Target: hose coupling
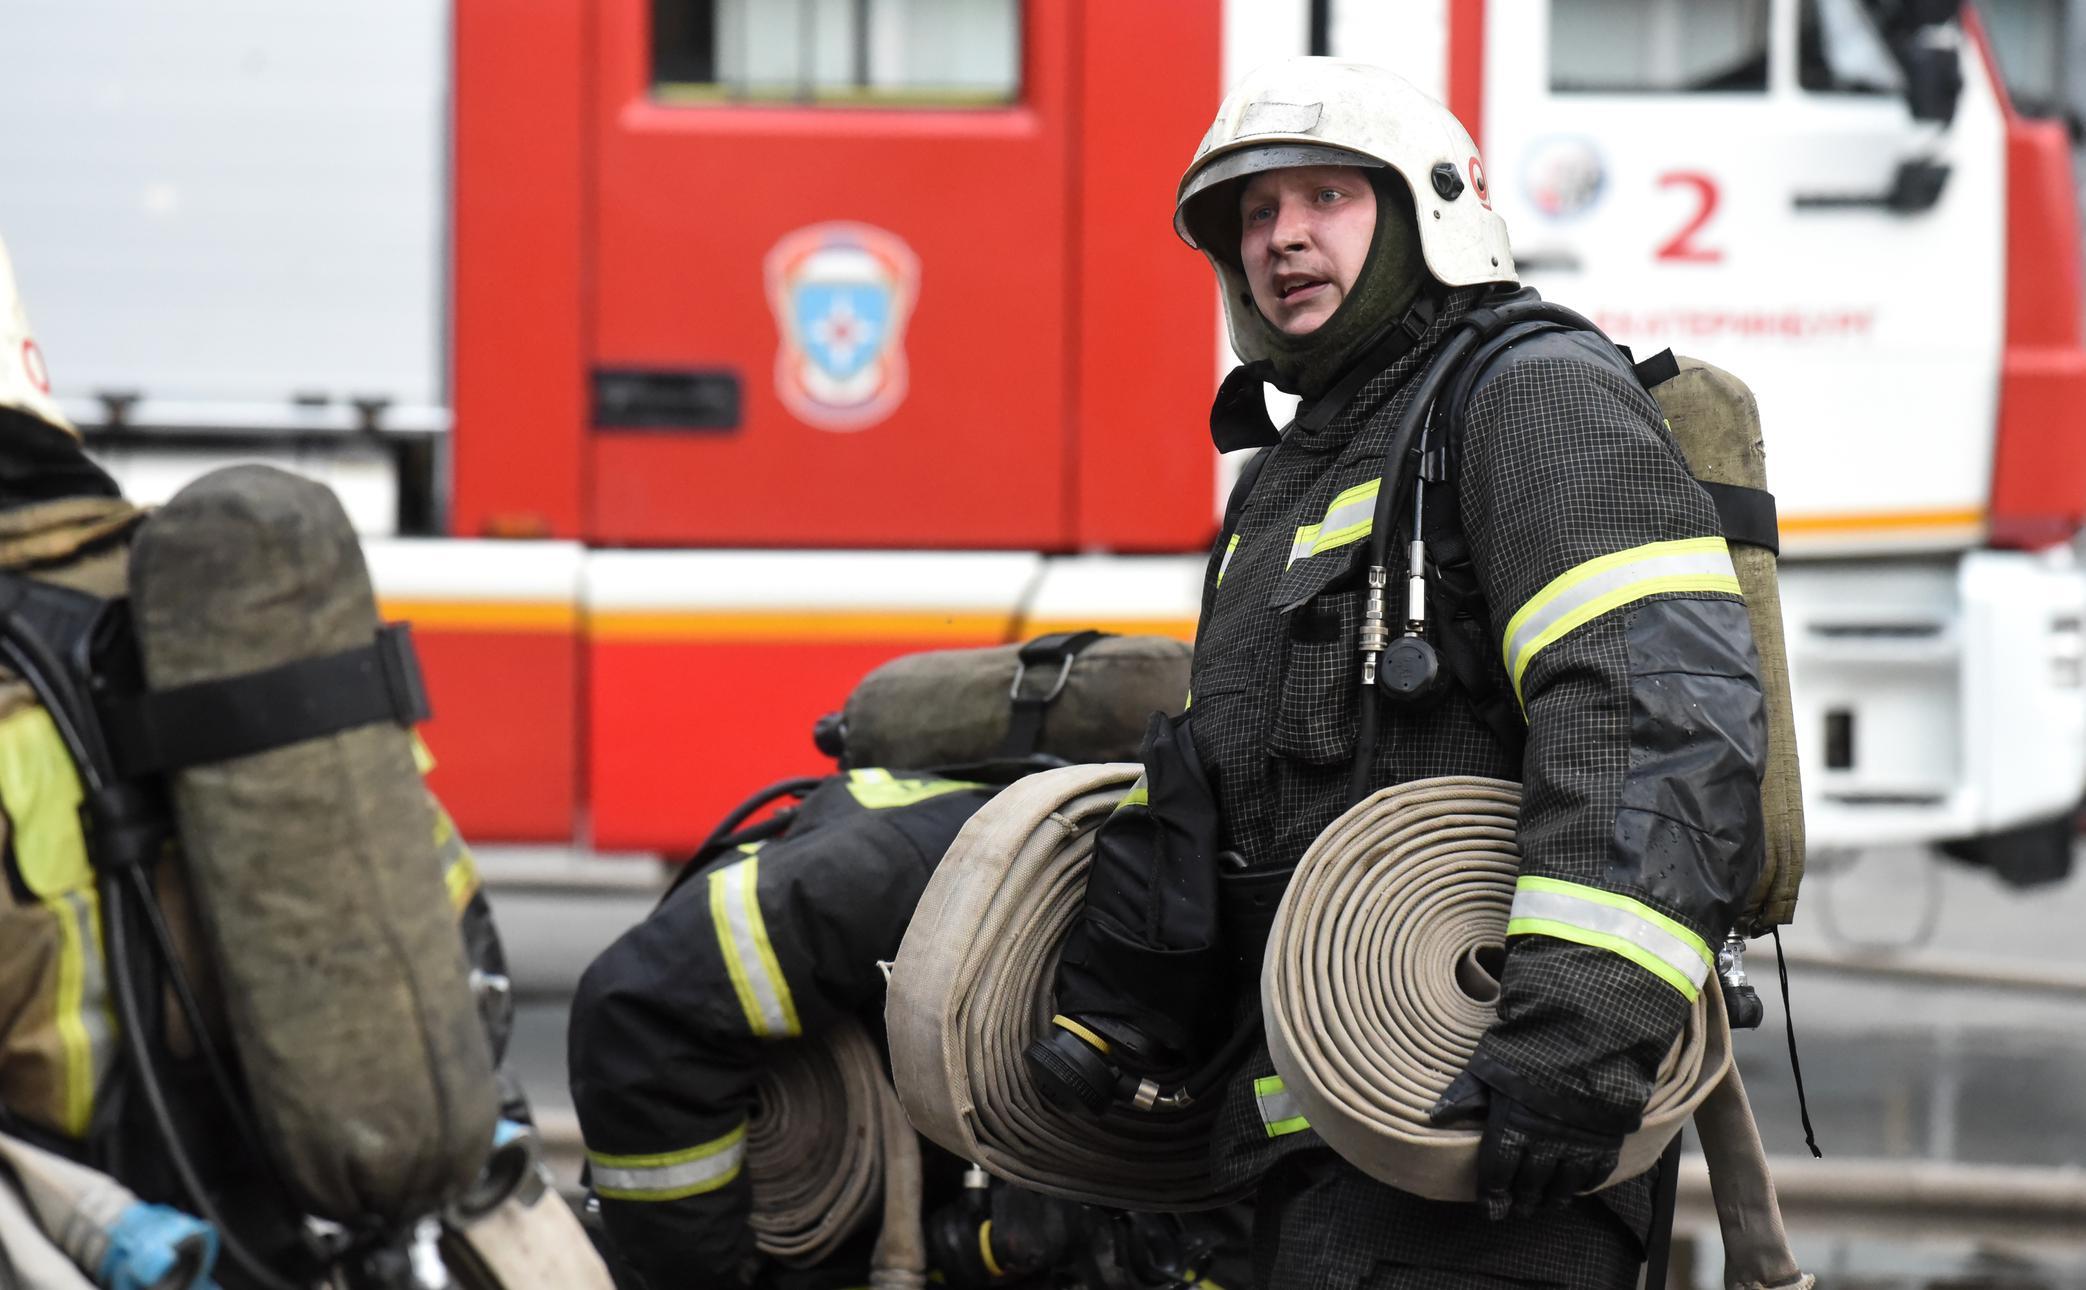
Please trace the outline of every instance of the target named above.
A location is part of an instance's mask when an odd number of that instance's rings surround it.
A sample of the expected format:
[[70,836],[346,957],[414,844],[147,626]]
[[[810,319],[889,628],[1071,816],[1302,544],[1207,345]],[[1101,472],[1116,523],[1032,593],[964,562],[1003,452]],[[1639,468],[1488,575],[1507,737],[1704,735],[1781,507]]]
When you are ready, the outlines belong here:
[[1735,1029],[1755,1029],[1764,1021],[1764,1006],[1755,988],[1750,984],[1745,964],[1745,941],[1735,930],[1728,933],[1717,953],[1717,972],[1731,1026]]

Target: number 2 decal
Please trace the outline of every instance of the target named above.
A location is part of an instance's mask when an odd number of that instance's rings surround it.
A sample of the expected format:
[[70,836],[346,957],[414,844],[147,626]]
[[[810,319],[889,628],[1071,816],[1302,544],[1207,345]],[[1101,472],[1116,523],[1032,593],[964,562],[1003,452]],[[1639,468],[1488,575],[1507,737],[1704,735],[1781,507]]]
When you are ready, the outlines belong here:
[[1655,251],[1656,260],[1696,263],[1714,263],[1723,260],[1723,249],[1700,245],[1696,239],[1713,217],[1720,202],[1720,191],[1715,178],[1699,172],[1673,171],[1660,175],[1658,182],[1660,189],[1684,187],[1693,189],[1698,202],[1696,211],[1686,224]]

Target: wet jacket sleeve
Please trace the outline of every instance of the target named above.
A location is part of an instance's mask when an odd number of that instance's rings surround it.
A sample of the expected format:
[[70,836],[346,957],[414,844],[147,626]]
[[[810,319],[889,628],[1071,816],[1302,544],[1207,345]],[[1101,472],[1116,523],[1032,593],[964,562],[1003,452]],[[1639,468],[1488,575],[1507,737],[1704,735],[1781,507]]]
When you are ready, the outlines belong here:
[[789,835],[726,856],[683,882],[650,916],[614,942],[586,970],[574,997],[568,1031],[568,1072],[594,1190],[618,1254],[651,1290],[743,1284],[757,1265],[745,1136],[768,1044],[818,1034],[836,1021],[879,1006],[884,991],[878,961],[893,956],[928,877],[962,824],[990,794],[974,787],[860,769],[831,780],[807,801]]
[[1524,343],[1489,373],[1472,398],[1461,444],[1459,504],[1506,674],[1528,725],[1520,840],[1522,854],[1498,1021],[1481,1044],[1471,1069],[1501,1087],[1596,1122],[1635,1122],[1649,1095],[1659,1065],[1700,991],[1714,988],[1713,956],[1763,859],[1759,781],[1765,758],[1765,721],[1749,624],[1711,502],[1691,477],[1654,403],[1620,364],[1594,358],[1598,337],[1561,335]]

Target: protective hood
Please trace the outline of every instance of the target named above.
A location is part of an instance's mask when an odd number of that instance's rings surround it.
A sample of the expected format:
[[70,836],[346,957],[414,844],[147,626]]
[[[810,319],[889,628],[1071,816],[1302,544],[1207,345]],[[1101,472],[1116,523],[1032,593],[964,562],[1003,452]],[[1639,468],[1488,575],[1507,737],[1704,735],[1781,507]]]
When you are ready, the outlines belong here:
[[1265,65],[1249,74],[1225,99],[1178,187],[1174,228],[1186,243],[1204,252],[1219,280],[1233,349],[1247,363],[1279,357],[1273,330],[1254,308],[1235,245],[1223,246],[1210,236],[1227,223],[1211,216],[1228,198],[1231,182],[1263,170],[1306,165],[1353,165],[1390,170],[1402,179],[1411,196],[1421,258],[1430,276],[1447,287],[1518,282],[1503,220],[1491,210],[1481,162],[1470,135],[1446,108],[1385,68],[1318,57],[1302,57]]

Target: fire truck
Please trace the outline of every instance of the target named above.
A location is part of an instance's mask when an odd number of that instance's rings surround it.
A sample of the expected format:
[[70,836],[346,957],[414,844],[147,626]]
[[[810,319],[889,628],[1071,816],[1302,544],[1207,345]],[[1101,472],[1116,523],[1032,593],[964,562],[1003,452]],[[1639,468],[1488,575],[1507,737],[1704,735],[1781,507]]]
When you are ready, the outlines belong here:
[[1198,428],[1225,364],[1209,273],[1170,231],[1173,186],[1226,81],[1260,59],[1310,51],[1390,64],[1453,107],[1478,139],[1525,278],[1645,354],[1669,346],[1739,372],[1759,394],[1783,539],[1783,586],[1813,846],[1939,845],[2022,876],[2063,871],[2086,772],[2086,583],[2072,552],[2086,514],[2086,311],[2064,89],[2069,8],[2054,0],[1640,0],[490,0],[368,0],[354,7],[23,0],[10,10],[0,214],[63,403],[131,494],[151,500],[208,465],[261,456],[331,481],[363,529],[385,612],[411,621],[433,692],[437,786],[467,831],[486,841],[674,854],[753,786],[825,766],[810,732],[865,670],[904,651],[1009,641],[1073,625],[1187,636],[1228,470]]

